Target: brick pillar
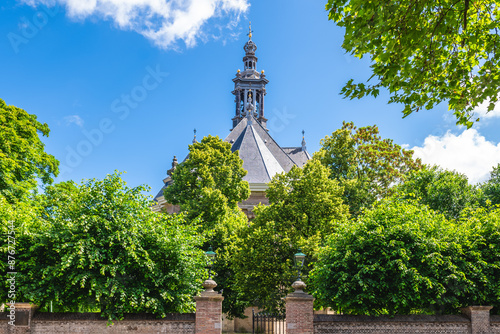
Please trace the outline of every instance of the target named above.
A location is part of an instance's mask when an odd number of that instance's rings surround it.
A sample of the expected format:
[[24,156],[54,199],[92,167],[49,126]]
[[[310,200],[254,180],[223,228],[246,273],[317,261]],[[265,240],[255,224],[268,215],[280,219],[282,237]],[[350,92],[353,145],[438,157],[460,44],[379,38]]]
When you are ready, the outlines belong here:
[[[33,316],[38,306],[28,303],[15,303],[12,308],[10,303],[5,305],[5,310],[7,313],[7,323],[5,323],[7,326],[5,333],[20,334],[31,333],[31,323]],[[1,333],[5,332],[0,331]]]
[[222,302],[224,297],[212,289],[218,285],[213,280],[209,279],[204,282],[203,285],[206,290],[202,292],[200,296],[194,297],[196,304],[196,313],[195,334],[222,334]]
[[310,295],[304,292],[303,290],[306,286],[304,282],[300,281],[295,281],[292,286],[295,290],[295,292],[288,294],[286,298],[286,334],[314,334],[313,317],[313,306],[314,298]]
[[490,306],[468,306],[470,307],[463,308],[462,311],[471,321],[471,334],[491,334],[490,321],[490,310],[493,308]]

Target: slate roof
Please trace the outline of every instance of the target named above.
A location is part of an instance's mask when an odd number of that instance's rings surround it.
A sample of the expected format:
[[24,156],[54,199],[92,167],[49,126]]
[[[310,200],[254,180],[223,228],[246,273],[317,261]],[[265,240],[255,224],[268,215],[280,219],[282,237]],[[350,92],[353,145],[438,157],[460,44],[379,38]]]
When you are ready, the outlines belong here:
[[155,201],[158,201],[158,199],[164,196],[164,192],[163,194],[164,189],[171,183],[165,183],[163,186],[154,198]]
[[290,157],[295,163],[298,167],[303,167],[311,157],[307,150],[303,150],[302,147],[286,147],[282,148],[285,153],[290,156]]
[[[294,152],[291,157],[284,149],[283,150],[269,134],[267,130],[252,116],[251,121],[246,117],[238,123],[224,141],[231,143],[233,152],[238,150],[240,158],[243,160],[243,168],[249,172],[244,178],[247,182],[260,184],[269,183],[274,175],[278,173],[287,172],[295,165],[302,167],[305,162],[303,162],[309,155],[306,151],[301,151],[302,148],[289,148],[290,152]],[[296,162],[292,157],[298,157]]]
[[[293,147],[281,148],[266,130],[253,116],[249,125],[249,118],[244,117],[224,140],[232,144],[232,152],[238,151],[240,157],[243,161],[243,168],[248,171],[247,175],[243,178],[251,184],[268,184],[276,173],[288,172],[295,164],[299,167],[303,167],[307,161],[311,159],[310,153],[300,147]],[[153,199],[157,200],[163,196],[163,190],[171,183],[171,178],[167,177],[164,181],[164,185]]]

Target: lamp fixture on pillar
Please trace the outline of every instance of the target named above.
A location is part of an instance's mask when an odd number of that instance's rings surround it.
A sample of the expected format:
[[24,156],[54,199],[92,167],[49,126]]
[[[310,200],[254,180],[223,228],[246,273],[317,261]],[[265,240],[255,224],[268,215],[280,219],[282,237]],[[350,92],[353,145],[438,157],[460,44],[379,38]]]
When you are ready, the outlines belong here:
[[211,270],[215,261],[216,253],[212,251],[214,250],[212,248],[210,245],[209,250],[204,254],[207,256],[208,260],[208,265],[207,265],[209,269],[209,279],[213,278],[212,277],[211,274]]
[[215,281],[212,278],[211,270],[215,261],[216,255],[211,246],[210,245],[209,250],[204,254],[206,255],[208,260],[208,264],[207,266],[209,269],[209,277],[203,284],[204,289],[205,287],[206,292],[214,292],[214,290],[213,290],[217,285]]
[[294,256],[294,261],[298,271],[298,276],[297,280],[301,281],[301,271],[304,264],[305,259],[306,255],[303,253],[302,253],[300,248],[299,248],[297,253]]
[[298,275],[296,280],[292,285],[292,286],[295,290],[295,292],[301,292],[303,293],[306,286],[306,285],[301,279],[301,271],[303,267],[306,256],[303,252],[302,254],[300,247],[295,255],[294,253],[294,261],[298,271]]

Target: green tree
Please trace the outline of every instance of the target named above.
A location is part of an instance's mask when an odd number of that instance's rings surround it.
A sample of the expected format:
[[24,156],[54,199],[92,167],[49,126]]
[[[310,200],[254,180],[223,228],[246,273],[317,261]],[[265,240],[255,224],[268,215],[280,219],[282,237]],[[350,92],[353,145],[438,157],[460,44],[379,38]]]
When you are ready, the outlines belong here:
[[243,162],[239,157],[237,152],[231,152],[231,144],[227,143],[217,137],[209,136],[203,138],[201,142],[190,145],[188,159],[178,165],[172,175],[173,184],[164,190],[164,196],[168,203],[180,205],[181,211],[186,213],[191,219],[200,216],[205,225],[204,229],[210,230],[220,218],[225,216],[226,208],[233,209],[238,208],[238,203],[248,198],[250,193],[248,182],[241,180],[247,173],[243,168]]
[[234,291],[234,274],[230,266],[233,249],[231,240],[238,230],[247,225],[247,219],[244,213],[238,208],[238,203],[247,199],[250,193],[248,182],[241,180],[247,173],[243,168],[243,162],[239,157],[237,152],[231,152],[231,144],[227,143],[217,137],[209,136],[204,138],[201,142],[190,145],[188,159],[178,165],[172,174],[173,184],[164,190],[165,199],[170,203],[180,205],[181,212],[187,216],[187,223],[198,227],[198,231],[204,235],[206,240],[203,246],[205,250],[211,245],[217,254],[217,260],[213,269],[217,276],[216,280],[218,285],[216,290],[222,291],[224,298],[223,311],[231,317],[243,315],[244,305],[238,300]]
[[213,229],[205,233],[206,239],[202,249],[207,250],[211,245],[217,254],[215,263],[212,270],[215,275],[214,278],[218,285],[215,290],[221,292],[224,298],[222,306],[223,313],[230,318],[241,317],[244,315],[244,311],[247,305],[244,301],[239,299],[235,286],[235,274],[231,265],[234,255],[236,251],[234,243],[237,235],[239,231],[247,226],[248,220],[245,214],[238,209],[233,210],[228,210],[220,220],[222,221]]
[[57,176],[58,172],[58,161],[51,155],[47,154],[44,150],[44,145],[39,137],[40,132],[43,136],[48,136],[50,130],[46,124],[42,124],[37,121],[37,117],[28,113],[21,109],[14,106],[7,106],[4,101],[0,98],[0,195],[4,195],[10,203],[25,198],[28,193],[36,188],[37,184],[37,179],[39,179],[45,184],[51,184],[53,176]]
[[500,277],[500,208],[497,207],[492,209],[488,208],[469,209],[464,211],[458,223],[468,231],[468,239],[463,243],[462,247],[466,250],[463,257],[460,262],[464,272],[468,270],[470,279],[467,285],[461,287],[465,293],[463,297],[462,305],[489,305],[494,307],[493,314],[500,314],[500,280],[497,278]]
[[328,235],[334,232],[338,223],[348,219],[348,207],[342,203],[342,189],[336,180],[330,179],[329,170],[317,161],[312,159],[303,168],[293,167],[287,174],[277,174],[270,183],[266,193],[270,203],[268,206],[261,205],[255,208],[255,218],[247,229],[242,229],[239,238],[235,243],[237,250],[232,263],[240,299],[271,311],[282,311],[284,307],[283,298],[291,289],[291,285],[298,275],[293,265],[293,256],[300,246],[308,256],[304,271],[305,275],[314,264],[316,251]]
[[496,205],[500,204],[500,163],[490,172],[490,179],[480,185],[480,187],[484,194],[485,198],[491,202],[491,204]]
[[145,190],[144,186],[130,189],[116,172],[102,180],[90,180],[80,185],[67,182],[48,187],[45,194],[38,196],[43,209],[40,214],[43,225],[35,235],[31,245],[19,259],[22,264],[19,288],[28,300],[42,306],[52,301],[57,310],[99,309],[109,320],[122,318],[123,313],[148,312],[162,316],[170,312],[194,312],[192,297],[200,291],[202,277],[206,276],[204,253],[199,249],[202,240],[193,228],[185,226],[182,216],[169,216],[150,211],[150,202],[141,192]]
[[[415,201],[396,198],[391,198],[382,201],[372,209],[364,212],[355,223],[350,223],[339,226],[319,255],[319,260],[311,274],[311,280],[315,296],[319,305],[332,307],[345,313],[379,315],[377,314],[408,314],[419,312],[457,313],[460,307],[472,305],[498,305],[498,290],[491,294],[492,290],[498,287],[498,281],[492,274],[498,275],[498,258],[491,258],[491,263],[486,262],[481,252],[486,248],[498,246],[498,216],[493,223],[486,223],[484,229],[481,224],[474,224],[469,217],[458,223],[448,220],[442,215]],[[487,236],[488,229],[496,231],[493,237]],[[489,290],[484,289],[491,283]]]
[[360,58],[368,54],[372,62],[371,69],[377,82],[370,84],[359,83],[355,85],[351,79],[342,90],[345,97],[360,98],[366,95],[378,96],[381,87],[386,87],[391,95],[389,103],[402,103],[404,116],[423,109],[431,109],[440,102],[446,102],[457,118],[457,123],[469,127],[480,118],[474,116],[473,110],[481,103],[487,103],[489,112],[493,109],[500,91],[500,71],[499,64],[500,56],[495,52],[500,39],[498,32],[498,1],[434,1],[430,0],[400,1],[328,0],[326,8],[329,12],[329,18],[346,29],[342,46],[346,51]]
[[443,214],[449,219],[457,219],[465,208],[478,207],[482,196],[481,192],[474,186],[469,184],[467,176],[454,171],[444,170],[436,166],[426,166],[422,170],[416,171],[407,175],[405,181],[397,187],[398,196],[415,199],[420,203],[428,206],[432,209]]
[[377,126],[371,126],[356,128],[352,122],[348,123],[344,122],[342,127],[320,141],[322,146],[313,156],[331,170],[331,178],[335,178],[344,189],[344,200],[349,206],[352,215],[357,216],[364,207],[369,208],[378,199],[388,196],[391,192],[391,187],[401,181],[403,176],[410,171],[421,168],[420,159],[413,159],[413,151],[404,149],[389,139],[381,139]]
[[[9,289],[10,283],[6,280],[14,276],[16,281],[20,280],[20,256],[25,256],[29,257],[30,251],[30,246],[35,243],[35,236],[41,229],[43,225],[42,221],[38,219],[40,208],[38,201],[33,200],[29,197],[13,203],[9,202],[4,196],[0,195],[0,226],[2,238],[0,245],[0,257],[5,260],[0,261],[0,277],[1,281],[0,288],[0,302],[9,302],[13,300],[17,302],[25,301],[24,295],[17,287],[14,299],[10,295]],[[19,274],[7,275],[7,272],[18,272]],[[12,267],[8,262],[13,260]],[[19,282],[16,286],[19,287]]]
[[[6,273],[18,271],[18,254],[24,254],[29,253],[29,247],[33,242],[34,234],[40,229],[41,223],[37,218],[39,206],[37,201],[33,199],[39,179],[43,185],[51,184],[53,176],[58,176],[58,162],[55,158],[44,151],[44,145],[40,139],[39,135],[48,136],[49,132],[48,126],[37,121],[37,117],[15,106],[7,106],[4,101],[0,98],[0,226],[3,237],[0,246],[0,253],[5,260],[0,262],[1,277],[0,292],[3,301],[12,299],[7,296],[8,287]],[[9,254],[15,259],[14,270],[8,269],[6,260]],[[16,302],[24,298],[21,291],[16,291]]]

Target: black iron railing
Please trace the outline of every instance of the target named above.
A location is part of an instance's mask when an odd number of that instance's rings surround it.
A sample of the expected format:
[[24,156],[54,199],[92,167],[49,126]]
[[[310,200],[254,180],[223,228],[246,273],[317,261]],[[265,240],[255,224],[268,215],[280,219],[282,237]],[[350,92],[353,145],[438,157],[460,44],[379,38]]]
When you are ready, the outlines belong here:
[[252,309],[252,334],[285,334],[286,319],[284,314],[275,314],[262,312],[256,313]]

